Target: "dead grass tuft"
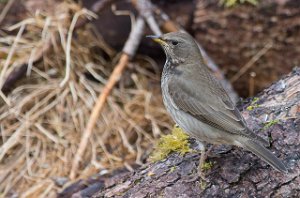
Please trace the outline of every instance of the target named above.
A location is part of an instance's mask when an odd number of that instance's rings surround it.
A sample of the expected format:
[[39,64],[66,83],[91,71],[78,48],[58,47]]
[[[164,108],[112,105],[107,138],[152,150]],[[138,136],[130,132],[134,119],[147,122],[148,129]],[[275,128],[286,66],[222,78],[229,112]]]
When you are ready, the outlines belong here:
[[[0,195],[18,194],[22,197],[47,197],[52,195],[60,189],[54,182],[57,177],[68,177],[72,162],[95,101],[112,70],[118,56],[89,25],[74,32],[74,26],[78,17],[94,17],[94,14],[82,8],[70,1],[64,1],[49,12],[40,12],[10,27],[9,30],[18,30],[18,34],[14,36],[8,35],[0,39],[1,58],[0,63],[0,85],[2,86],[5,80],[10,73],[24,63],[29,65],[26,76],[11,93],[6,96],[1,93],[0,122],[1,139],[0,148]],[[125,165],[126,167],[135,162],[141,164],[144,160],[144,156],[150,152],[144,152],[152,145],[154,138],[159,136],[164,129],[172,129],[169,120],[163,107],[159,91],[159,74],[151,71],[157,70],[156,66],[146,58],[140,57],[137,61],[131,64],[129,71],[123,78],[118,86],[114,89],[102,114],[98,121],[80,168],[79,178],[84,178],[102,170],[111,170]],[[111,57],[106,59],[96,51],[101,51]],[[41,56],[42,62],[34,64]]]

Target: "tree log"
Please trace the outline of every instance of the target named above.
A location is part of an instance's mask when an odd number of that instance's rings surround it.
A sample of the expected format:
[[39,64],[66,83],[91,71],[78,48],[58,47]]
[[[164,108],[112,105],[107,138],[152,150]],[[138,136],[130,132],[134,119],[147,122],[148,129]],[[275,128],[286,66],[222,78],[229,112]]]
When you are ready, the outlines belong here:
[[206,171],[207,182],[201,180],[197,173],[197,168],[200,154],[196,152],[190,153],[182,156],[177,153],[173,153],[163,160],[158,162],[148,164],[138,169],[134,172],[122,172],[117,174],[104,176],[96,175],[91,182],[86,181],[86,186],[79,188],[78,185],[72,185],[59,195],[64,196],[85,197],[89,191],[88,196],[99,197],[133,197],[137,198],[148,197],[243,197],[300,197],[300,121],[299,117],[300,113],[300,68],[295,68],[290,74],[272,85],[257,96],[257,99],[244,102],[241,106],[242,113],[248,124],[254,131],[264,138],[269,140],[271,144],[269,149],[287,165],[289,172],[285,174],[278,172],[264,162],[253,154],[240,148],[221,145],[219,146],[214,146],[207,160],[212,163],[212,167]]

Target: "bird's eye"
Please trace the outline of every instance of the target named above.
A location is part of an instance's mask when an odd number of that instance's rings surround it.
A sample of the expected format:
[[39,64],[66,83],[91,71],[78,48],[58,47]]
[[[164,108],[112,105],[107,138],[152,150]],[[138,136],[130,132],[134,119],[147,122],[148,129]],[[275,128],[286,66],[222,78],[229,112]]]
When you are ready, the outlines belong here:
[[178,43],[178,41],[172,41],[172,43],[171,41],[172,45],[176,46]]

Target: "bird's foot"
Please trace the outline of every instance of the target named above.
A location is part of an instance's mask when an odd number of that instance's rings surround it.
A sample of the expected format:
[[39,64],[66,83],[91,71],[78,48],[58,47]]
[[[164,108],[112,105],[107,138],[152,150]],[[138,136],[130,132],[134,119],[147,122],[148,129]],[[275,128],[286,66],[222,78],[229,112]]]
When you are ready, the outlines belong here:
[[204,171],[202,167],[201,168],[199,164],[198,169],[198,174],[202,181],[208,182],[209,181],[206,177],[205,171]]
[[212,163],[210,162],[206,162],[207,157],[211,150],[212,150],[213,146],[209,146],[211,147],[207,150],[208,151],[202,150],[199,162],[198,170],[198,174],[203,181],[207,182],[210,181],[206,178],[205,171],[210,169],[212,167]]
[[198,174],[202,180],[206,181],[206,182],[208,181],[205,176],[205,173],[203,168],[205,163],[206,157],[207,159],[207,155],[204,149],[201,153],[201,154],[198,167]]

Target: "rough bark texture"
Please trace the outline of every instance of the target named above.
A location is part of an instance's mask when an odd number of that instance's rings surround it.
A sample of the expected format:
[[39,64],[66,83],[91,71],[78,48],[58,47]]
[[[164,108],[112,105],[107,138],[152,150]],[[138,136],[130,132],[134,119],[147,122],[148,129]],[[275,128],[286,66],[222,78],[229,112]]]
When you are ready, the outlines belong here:
[[271,48],[251,66],[249,70],[236,81],[233,85],[235,89],[243,98],[249,96],[250,77],[250,72],[256,73],[254,89],[255,93],[269,87],[271,83],[276,81],[290,72],[293,67],[300,64],[298,56],[300,48],[300,6],[299,1],[291,0],[269,0],[259,1],[258,6],[252,6],[248,4],[240,5],[230,9],[218,6],[219,0],[198,0],[198,5],[193,18],[193,27],[191,32],[194,32],[194,37],[199,41],[210,56],[224,71],[229,80],[262,49],[268,44],[272,44]]
[[[283,174],[275,170],[251,153],[239,148],[224,146],[215,146],[208,157],[208,161],[212,162],[213,166],[206,172],[206,176],[209,181],[204,183],[197,175],[197,168],[200,154],[196,153],[191,153],[181,156],[176,153],[171,154],[164,160],[154,163],[148,164],[132,173],[123,172],[112,176],[103,176],[97,175],[85,182],[78,182],[82,185],[74,184],[60,194],[61,198],[70,196],[79,197],[91,196],[96,197],[132,197],[136,198],[147,197],[261,197],[300,197],[300,121],[299,117],[300,113],[300,68],[295,68],[291,73],[258,95],[258,100],[255,104],[250,101],[246,102],[242,105],[243,115],[251,128],[262,137],[270,140],[271,144],[270,149],[288,166],[289,174]],[[250,105],[253,110],[246,110]]]

